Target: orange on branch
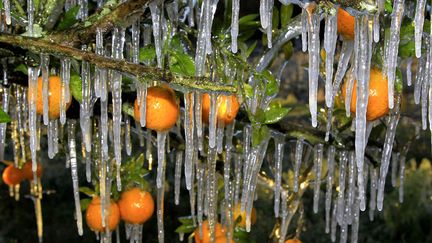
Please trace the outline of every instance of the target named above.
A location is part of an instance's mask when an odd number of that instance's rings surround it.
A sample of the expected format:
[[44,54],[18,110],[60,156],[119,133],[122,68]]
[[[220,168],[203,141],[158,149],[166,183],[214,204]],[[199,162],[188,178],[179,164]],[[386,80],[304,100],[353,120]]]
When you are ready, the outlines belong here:
[[[210,243],[210,229],[208,220],[204,220],[202,224],[202,238],[200,237],[199,228],[198,228],[194,231],[194,235],[195,243]],[[225,243],[226,241],[226,234],[225,230],[221,224],[220,223],[216,223],[215,228],[215,239],[217,239],[221,237],[225,239]]]
[[7,166],[3,172],[2,177],[4,183],[10,186],[16,185],[20,183],[23,179],[23,174],[21,170],[17,168],[12,164],[11,164]]
[[[94,197],[88,207],[86,211],[86,220],[87,224],[92,231],[98,232],[102,232],[106,229],[102,225],[101,201],[99,197]],[[111,231],[115,230],[120,221],[120,212],[117,203],[111,200],[110,203],[109,208],[106,213],[105,217],[108,217],[107,224],[109,230]]]
[[123,220],[128,223],[133,224],[142,224],[146,222],[153,215],[154,209],[154,201],[152,196],[149,192],[143,191],[136,187],[129,190],[122,192],[118,205],[120,210],[120,215]]
[[[163,85],[161,86],[157,86],[151,87],[147,89],[146,108],[146,127],[153,130],[158,131],[166,131],[170,129],[174,126],[177,120],[179,113],[179,107],[176,98],[175,92],[167,85]],[[140,120],[140,104],[138,100],[135,100],[134,107],[134,119],[139,122]]]
[[[62,93],[60,77],[58,76],[49,76],[49,82],[48,91],[49,97],[48,97],[49,117],[51,120],[56,119],[60,117],[61,97],[61,93]],[[37,86],[36,107],[36,113],[39,115],[43,115],[43,100],[42,96],[43,92],[43,82],[42,77],[39,77]],[[71,103],[71,96],[70,94],[69,99],[66,103],[66,110],[68,109]]]
[[286,243],[302,243],[301,240],[297,239],[289,239],[284,242]]
[[[232,95],[228,96],[224,95],[219,95],[217,99],[217,123],[222,122],[226,125],[232,123],[236,116],[238,112],[240,105],[236,97],[237,96]],[[210,95],[206,93],[202,97],[202,118],[205,123],[209,124],[210,104]]]
[[[370,73],[369,89],[369,93],[367,109],[366,118],[369,122],[380,118],[388,114],[389,110],[388,105],[388,84],[387,77],[382,74],[381,70],[375,68],[371,68]],[[351,112],[355,114],[356,110],[356,90],[357,83],[356,80],[354,81],[350,108]],[[347,82],[345,82],[342,88],[342,94],[345,101],[347,86]]]
[[[236,221],[240,216],[241,218],[241,220],[236,225],[244,228],[246,227],[246,211],[241,211],[241,205],[239,204],[237,204],[234,209],[233,212],[233,220]],[[251,225],[254,225],[256,222],[256,212],[255,208],[252,208],[251,215]]]
[[[33,161],[29,161],[24,164],[22,169],[23,173],[23,178],[29,180],[33,180],[32,162]],[[39,179],[41,177],[43,172],[43,168],[41,164],[41,163],[38,162],[37,165],[36,174]]]
[[339,7],[337,13],[337,30],[340,35],[346,40],[352,40],[354,39],[355,27],[355,18],[342,8]]

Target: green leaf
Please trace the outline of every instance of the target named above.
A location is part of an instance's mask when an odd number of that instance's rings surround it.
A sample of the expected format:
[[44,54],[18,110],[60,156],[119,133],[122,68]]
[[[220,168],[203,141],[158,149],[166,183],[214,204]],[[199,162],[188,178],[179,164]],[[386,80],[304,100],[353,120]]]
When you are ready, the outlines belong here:
[[81,199],[80,202],[81,207],[81,211],[86,211],[88,207],[91,202],[92,199],[90,198],[84,198],[86,199]]
[[132,104],[128,103],[123,103],[122,106],[122,111],[130,116],[134,117],[134,108]]
[[11,121],[11,119],[9,115],[4,111],[2,111],[4,110],[0,108],[0,123],[6,123]]
[[263,125],[264,126],[254,127],[253,126],[252,133],[252,146],[254,147],[259,145],[263,140],[269,136],[269,130],[267,126]]
[[176,52],[178,51],[172,51],[171,54],[170,59],[171,57],[170,64],[170,70],[174,73],[190,76],[196,75],[195,74],[195,66],[194,61],[191,56],[188,55],[184,53]]
[[140,48],[139,53],[139,61],[142,62],[149,62],[153,61],[156,57],[156,52],[154,46],[150,45],[147,46],[142,48]]
[[195,231],[196,227],[192,225],[182,225],[178,227],[175,231],[177,233],[191,233]]
[[293,5],[291,4],[287,4],[289,5],[282,5],[280,12],[281,26],[282,27],[286,26],[289,22],[292,16],[293,10]]
[[82,101],[82,81],[79,75],[77,74],[72,74],[70,78],[70,82],[69,87],[70,85],[70,91],[73,96],[77,101],[81,103]]
[[254,41],[248,48],[246,51],[245,56],[247,58],[250,56],[255,49],[257,45],[257,41]]
[[73,25],[78,22],[76,16],[79,10],[80,6],[78,5],[75,6],[67,11],[64,15],[64,17],[57,27],[57,30],[62,31],[67,29]]
[[249,98],[253,97],[253,90],[252,86],[246,83],[244,85],[244,89],[246,97]]
[[28,75],[28,70],[27,66],[23,64],[19,64],[14,70],[14,71],[21,72],[26,75]]
[[94,190],[93,190],[88,187],[80,187],[79,190],[80,192],[85,194],[90,197],[93,197],[95,194]]
[[282,107],[270,106],[265,112],[265,124],[272,124],[277,122],[284,118],[289,112],[292,109],[290,108]]
[[271,96],[277,94],[279,90],[279,84],[271,73],[270,71],[266,70],[262,72],[262,74],[264,78],[267,82],[266,83],[266,94],[267,96]]
[[178,219],[184,226],[185,224],[189,225],[193,224],[193,220],[192,216],[186,216],[184,217],[179,217]]
[[239,25],[245,25],[249,23],[254,22],[259,15],[260,14],[249,14],[244,16],[239,19]]

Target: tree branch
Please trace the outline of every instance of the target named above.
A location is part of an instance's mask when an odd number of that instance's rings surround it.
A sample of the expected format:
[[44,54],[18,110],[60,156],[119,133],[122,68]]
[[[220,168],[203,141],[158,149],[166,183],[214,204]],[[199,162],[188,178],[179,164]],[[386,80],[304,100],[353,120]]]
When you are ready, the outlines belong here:
[[167,70],[163,70],[158,68],[145,66],[128,62],[124,60],[117,60],[97,55],[91,52],[78,50],[78,49],[67,46],[57,44],[54,42],[50,42],[43,39],[18,36],[9,34],[0,34],[0,43],[8,44],[22,48],[38,54],[42,53],[49,54],[56,56],[62,56],[72,58],[76,60],[89,62],[101,68],[116,70],[120,72],[125,72],[135,76],[142,82],[147,82],[151,83],[155,80],[163,80],[168,82],[176,89],[182,91],[188,91],[195,90],[209,92],[232,93],[236,93],[236,89],[234,86],[220,85],[210,81],[204,77],[194,77],[174,74]]

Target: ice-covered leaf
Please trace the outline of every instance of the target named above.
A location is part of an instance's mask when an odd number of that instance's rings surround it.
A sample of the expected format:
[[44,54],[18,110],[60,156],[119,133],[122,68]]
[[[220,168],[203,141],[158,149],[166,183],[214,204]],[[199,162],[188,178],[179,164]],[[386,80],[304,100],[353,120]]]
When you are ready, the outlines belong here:
[[72,94],[75,99],[76,100],[81,103],[82,99],[82,82],[81,77],[77,74],[72,74],[70,77],[70,81],[69,85],[71,94]]
[[154,47],[155,46],[148,45],[148,46],[141,48],[140,47],[139,54],[139,61],[142,62],[146,62],[153,61],[156,57],[156,51]]
[[252,134],[252,144],[254,147],[260,144],[263,140],[269,136],[269,130],[267,126],[264,125],[262,126],[253,127]]
[[58,25],[56,29],[60,31],[66,30],[67,29],[79,21],[78,20],[76,17],[77,14],[80,8],[80,7],[78,4],[70,9],[65,13],[63,18]]
[[180,52],[174,51],[172,51],[171,54],[170,59],[171,57],[170,64],[170,70],[174,73],[185,75],[192,76],[195,74],[195,65],[194,61],[191,56],[188,55]]
[[80,192],[85,194],[86,195],[90,197],[93,197],[95,195],[95,191],[88,187],[80,187],[79,190]]
[[272,124],[277,122],[284,118],[288,113],[291,109],[291,108],[282,107],[274,106],[269,106],[265,111],[265,119],[264,123],[267,124]]
[[281,25],[282,27],[287,25],[290,20],[292,16],[293,10],[293,5],[291,4],[287,4],[289,5],[282,5],[281,8],[280,13],[280,17]]
[[0,108],[0,123],[6,123],[11,121],[11,119],[7,113],[3,111],[4,110]]
[[28,75],[28,69],[26,65],[24,64],[19,64],[14,70],[14,71],[20,72],[26,75]]
[[249,14],[244,16],[239,19],[239,24],[240,26],[253,25],[257,22],[256,20],[259,15],[257,14]]
[[80,202],[81,207],[81,211],[85,211],[88,207],[91,202],[91,198],[84,198],[86,199],[81,199]]
[[196,227],[192,225],[182,225],[178,227],[175,231],[177,233],[191,233],[195,231]]

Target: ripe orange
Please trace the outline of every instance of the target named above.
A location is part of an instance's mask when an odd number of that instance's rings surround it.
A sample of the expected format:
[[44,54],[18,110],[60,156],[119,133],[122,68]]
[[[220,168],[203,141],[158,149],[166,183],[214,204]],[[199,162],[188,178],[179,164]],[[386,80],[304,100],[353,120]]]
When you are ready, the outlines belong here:
[[[215,243],[225,243],[227,242],[227,238],[226,236],[223,236],[215,238]],[[231,243],[235,243],[236,242],[232,239],[231,238]]]
[[[202,240],[200,237],[199,229],[197,228],[194,233],[194,235],[195,243],[209,243],[210,241],[210,229],[208,220],[205,220],[202,224]],[[226,241],[225,230],[221,224],[220,223],[216,223],[215,228],[215,240],[221,238],[225,239],[225,243]]]
[[354,39],[355,25],[355,17],[352,16],[346,11],[342,8],[339,7],[337,13],[337,30],[340,35],[342,35],[343,38],[347,40],[352,40]]
[[120,211],[121,218],[126,222],[132,224],[142,224],[148,220],[153,214],[154,210],[154,201],[150,193],[145,191],[140,190],[140,189],[135,187],[122,193],[118,204]]
[[[237,204],[234,209],[233,212],[233,220],[236,221],[240,216],[241,218],[241,219],[237,224],[237,226],[244,227],[242,228],[246,227],[246,211],[241,211],[241,205],[239,204]],[[255,208],[252,208],[251,215],[251,225],[252,225],[256,223],[256,212]]]
[[[24,164],[22,170],[24,180],[25,179],[29,180],[33,180],[32,162],[33,161],[29,161]],[[41,164],[42,163],[37,163],[37,168],[36,173],[38,178],[40,178],[41,177],[43,172],[43,168]]]
[[[175,125],[179,114],[179,107],[176,100],[176,96],[174,91],[167,85],[158,86],[147,88],[146,109],[146,127],[156,131],[164,131],[168,130]],[[138,100],[135,100],[134,107],[134,117],[136,121],[140,121],[140,105]]]
[[[100,197],[94,197],[88,207],[86,211],[86,220],[87,224],[92,231],[101,232],[105,230],[105,227],[102,226],[101,202]],[[118,205],[114,201],[110,201],[110,206],[107,213],[109,213],[104,217],[108,217],[108,229],[111,231],[115,230],[120,221],[120,213]]]
[[285,243],[302,243],[301,240],[297,239],[288,239],[290,240],[286,240]]
[[[61,82],[59,76],[49,76],[49,85],[48,90],[49,96],[48,100],[49,112],[49,117],[51,120],[56,119],[60,117],[60,112],[61,92]],[[43,98],[42,100],[43,84],[42,77],[38,77],[38,81],[36,101],[36,113],[39,115],[43,115]],[[71,103],[71,94],[66,104],[66,110],[68,109]]]
[[11,164],[7,166],[3,172],[2,177],[4,183],[10,186],[16,185],[20,183],[21,182],[23,178],[23,174],[21,170],[17,168],[12,164]]
[[[388,83],[386,75],[383,77],[381,70],[375,68],[371,68],[370,72],[369,91],[369,95],[367,109],[366,117],[368,121],[372,121],[382,117],[388,114],[389,110],[388,105]],[[350,108],[351,112],[354,113],[356,112],[356,81],[354,81],[353,90]],[[345,82],[342,88],[342,94],[345,101],[347,85],[347,82]]]
[[[237,96],[232,95],[228,96],[223,95],[219,95],[217,99],[217,104],[218,108],[217,113],[217,121],[223,121],[224,124],[227,125],[233,122],[238,112],[239,108],[239,103],[236,97]],[[208,94],[204,94],[202,98],[202,116],[203,122],[207,123],[208,124],[209,123],[210,103],[210,95]],[[230,107],[227,106],[229,105]]]

